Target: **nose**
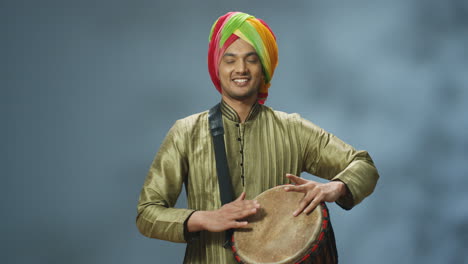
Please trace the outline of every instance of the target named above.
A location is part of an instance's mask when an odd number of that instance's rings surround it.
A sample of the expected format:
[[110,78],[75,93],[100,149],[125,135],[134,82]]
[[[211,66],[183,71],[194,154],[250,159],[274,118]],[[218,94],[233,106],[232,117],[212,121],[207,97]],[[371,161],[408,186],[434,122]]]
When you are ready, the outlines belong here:
[[238,63],[237,61],[235,69],[236,73],[241,74],[245,74],[247,73],[247,69],[246,64],[244,60],[238,60]]

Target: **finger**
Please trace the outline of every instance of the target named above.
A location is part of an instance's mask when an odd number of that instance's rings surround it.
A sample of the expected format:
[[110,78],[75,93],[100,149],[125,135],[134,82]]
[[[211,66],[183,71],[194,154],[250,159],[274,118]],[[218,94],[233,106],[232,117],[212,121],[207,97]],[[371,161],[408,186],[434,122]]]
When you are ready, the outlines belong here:
[[256,208],[253,209],[235,212],[230,213],[225,215],[224,219],[230,223],[234,221],[246,221],[246,218],[250,216],[251,215],[253,215],[258,212]]
[[307,180],[304,179],[299,177],[292,174],[286,174],[286,177],[289,179],[293,182],[297,184],[302,184],[307,183]]
[[255,200],[237,200],[230,203],[232,204],[232,205],[241,210],[251,208],[259,208],[260,206],[260,204]]
[[245,199],[246,193],[244,192],[240,193],[242,194],[234,201],[240,201]]
[[321,201],[322,200],[317,198],[319,197],[317,197],[305,208],[307,209],[304,209],[303,213],[308,214],[314,210],[319,204]]
[[256,214],[259,209],[255,208],[249,208],[237,212],[233,215],[233,219],[236,220],[244,219],[245,218],[251,215],[252,215]]
[[314,198],[309,195],[305,195],[301,200],[297,209],[293,212],[293,216],[297,216],[301,213],[302,213],[305,208],[310,204],[310,201]]
[[298,186],[288,186],[284,187],[284,190],[288,192],[290,191],[299,192],[303,192],[303,193],[307,192],[307,190],[305,186],[304,185],[300,185]]
[[251,202],[247,204],[249,205],[248,206],[255,208],[257,208],[257,209],[261,207],[258,201],[257,200],[253,200],[248,202]]
[[234,201],[229,203],[222,206],[221,208],[224,209],[225,212],[238,212],[244,210],[248,210],[254,208],[260,208],[260,204],[255,200],[236,200]]
[[231,228],[242,228],[247,226],[248,224],[248,222],[246,221],[235,221],[231,224]]
[[252,214],[256,213],[259,208],[261,208],[257,205],[253,204],[248,204],[250,205],[240,206],[232,210],[230,213],[234,219],[240,219],[249,215]]

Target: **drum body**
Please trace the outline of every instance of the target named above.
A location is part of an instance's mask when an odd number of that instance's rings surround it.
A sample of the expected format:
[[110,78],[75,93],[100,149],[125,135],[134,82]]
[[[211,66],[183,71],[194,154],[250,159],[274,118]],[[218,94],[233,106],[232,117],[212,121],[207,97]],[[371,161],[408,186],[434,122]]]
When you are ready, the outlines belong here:
[[252,264],[279,263],[283,264],[298,263],[307,264],[311,263],[320,264],[330,264],[337,263],[338,259],[334,235],[329,218],[328,210],[325,204],[321,203],[316,209],[307,215],[302,213],[294,218],[293,214],[304,194],[296,192],[287,192],[283,190],[285,186],[279,186],[264,192],[255,198],[260,204],[261,208],[255,215],[248,217],[249,228],[235,230],[232,239],[232,248],[234,256],[239,263]]

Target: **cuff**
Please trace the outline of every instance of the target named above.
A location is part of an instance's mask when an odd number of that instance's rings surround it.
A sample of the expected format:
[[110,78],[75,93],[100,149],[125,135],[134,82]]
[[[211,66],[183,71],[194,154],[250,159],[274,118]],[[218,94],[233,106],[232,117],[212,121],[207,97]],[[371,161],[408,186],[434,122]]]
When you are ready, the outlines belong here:
[[346,183],[340,180],[340,179],[336,179],[332,181],[341,181],[345,185],[346,191],[345,195],[341,196],[337,201],[336,199],[336,204],[337,204],[342,208],[346,210],[349,210],[353,208],[354,204],[354,200],[353,196]]
[[190,213],[184,222],[184,238],[187,243],[189,243],[199,239],[200,235],[200,232],[189,232],[188,229],[188,221],[192,214],[196,212],[197,211],[194,211]]

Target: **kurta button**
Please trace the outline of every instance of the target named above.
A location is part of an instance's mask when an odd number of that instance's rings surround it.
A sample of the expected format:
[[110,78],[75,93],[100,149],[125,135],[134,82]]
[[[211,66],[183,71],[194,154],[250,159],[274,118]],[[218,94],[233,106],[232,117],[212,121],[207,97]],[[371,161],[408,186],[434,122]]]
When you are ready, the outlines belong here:
[[241,141],[241,138],[238,138],[238,141]]
[[241,125],[237,124],[236,123],[236,127],[239,127]]
[[240,166],[243,166],[243,163],[240,163]]
[[244,151],[240,150],[240,154],[243,154],[243,152]]

